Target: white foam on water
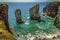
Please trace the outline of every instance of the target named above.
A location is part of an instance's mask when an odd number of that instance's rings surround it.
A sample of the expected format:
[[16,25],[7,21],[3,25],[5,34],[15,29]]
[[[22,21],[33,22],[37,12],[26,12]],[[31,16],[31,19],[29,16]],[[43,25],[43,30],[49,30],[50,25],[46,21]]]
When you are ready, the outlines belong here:
[[27,18],[28,19],[30,19],[29,15]]
[[28,26],[29,22],[27,21],[23,24],[27,24]]
[[[27,22],[23,23],[28,25],[29,23],[29,21],[25,21]],[[30,17],[27,17],[28,20]]]

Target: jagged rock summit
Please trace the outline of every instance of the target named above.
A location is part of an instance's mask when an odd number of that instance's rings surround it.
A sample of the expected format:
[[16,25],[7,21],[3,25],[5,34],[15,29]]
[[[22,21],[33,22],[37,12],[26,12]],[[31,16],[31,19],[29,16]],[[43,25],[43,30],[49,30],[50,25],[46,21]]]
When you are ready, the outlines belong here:
[[30,19],[40,21],[39,10],[39,4],[35,5],[29,9],[30,15]]

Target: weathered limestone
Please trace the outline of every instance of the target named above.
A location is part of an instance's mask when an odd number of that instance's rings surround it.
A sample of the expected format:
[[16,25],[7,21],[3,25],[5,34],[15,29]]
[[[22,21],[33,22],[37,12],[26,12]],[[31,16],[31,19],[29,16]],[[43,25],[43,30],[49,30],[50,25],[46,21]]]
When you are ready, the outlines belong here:
[[57,14],[58,10],[58,7],[60,3],[58,2],[52,2],[48,4],[47,3],[46,8],[45,6],[43,10],[44,14],[47,13],[46,15],[50,17],[55,18]]
[[25,23],[22,21],[21,14],[21,10],[20,9],[16,9],[15,12],[16,21],[19,23]]
[[55,18],[54,25],[58,28],[60,29],[60,2],[53,2],[49,3],[47,6],[46,4],[46,8],[45,6],[43,10],[44,14],[45,15],[46,15],[50,17]]
[[6,4],[0,4],[0,20],[3,20],[7,30],[11,33],[12,33],[9,28],[8,17],[8,5]]
[[39,4],[35,5],[31,8],[29,9],[30,15],[30,19],[40,21],[39,10],[39,5],[37,5]]
[[56,27],[60,29],[60,6],[59,4],[57,15],[55,18],[54,25],[55,23]]

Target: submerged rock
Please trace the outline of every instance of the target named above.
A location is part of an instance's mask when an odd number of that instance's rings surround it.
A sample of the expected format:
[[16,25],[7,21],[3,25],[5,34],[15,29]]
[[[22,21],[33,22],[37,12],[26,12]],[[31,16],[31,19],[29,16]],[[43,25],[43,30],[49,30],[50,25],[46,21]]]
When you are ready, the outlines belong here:
[[6,4],[0,4],[0,21],[1,19],[4,23],[7,30],[11,33],[12,33],[9,28],[8,17],[8,5]]
[[30,15],[30,19],[40,21],[39,10],[39,5],[37,5],[39,4],[35,5],[31,8],[29,9]]
[[55,18],[57,14],[58,10],[58,5],[59,7],[60,2],[50,2],[52,3],[48,3],[46,6],[46,7],[43,8],[43,10],[44,14],[50,17]]
[[58,12],[56,13],[58,13],[56,17],[55,18],[54,25],[55,23],[56,27],[60,29],[60,5],[58,8]]
[[21,10],[20,9],[16,9],[15,13],[16,21],[19,23],[25,23],[22,21],[21,14]]

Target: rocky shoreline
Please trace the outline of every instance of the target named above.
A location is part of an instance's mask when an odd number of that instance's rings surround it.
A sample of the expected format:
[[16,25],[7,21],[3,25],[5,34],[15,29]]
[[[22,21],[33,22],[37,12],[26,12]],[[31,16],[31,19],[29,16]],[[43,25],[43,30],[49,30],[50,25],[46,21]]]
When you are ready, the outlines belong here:
[[18,32],[18,36],[16,36],[17,38],[17,40],[60,40],[60,30],[58,31],[54,34],[48,34],[44,32],[45,33],[39,33],[39,30],[38,32],[37,30],[35,35],[33,35],[29,33],[27,35],[23,35],[19,33]]

